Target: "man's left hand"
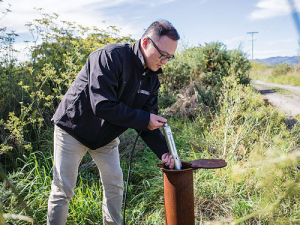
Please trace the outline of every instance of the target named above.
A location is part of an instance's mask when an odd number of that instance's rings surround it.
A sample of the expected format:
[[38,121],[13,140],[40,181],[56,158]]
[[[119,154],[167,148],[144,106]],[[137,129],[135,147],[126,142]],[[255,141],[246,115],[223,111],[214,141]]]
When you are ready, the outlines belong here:
[[169,166],[170,169],[173,169],[174,167],[174,160],[171,154],[169,153],[164,153],[162,156],[162,162],[165,163],[166,166]]

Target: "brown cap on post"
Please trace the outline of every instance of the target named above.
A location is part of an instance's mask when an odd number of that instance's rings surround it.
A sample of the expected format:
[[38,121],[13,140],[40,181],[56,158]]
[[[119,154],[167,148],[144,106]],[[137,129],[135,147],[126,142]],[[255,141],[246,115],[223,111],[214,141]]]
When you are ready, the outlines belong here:
[[[198,159],[191,162],[183,162],[182,160],[182,169],[194,168],[193,169],[193,170],[202,169],[214,169],[226,167],[227,165],[226,161],[222,159]],[[175,170],[169,169],[169,167],[163,164],[158,164],[158,167],[162,169],[164,171],[166,170],[170,172],[171,171],[175,171],[173,172],[177,171]],[[176,170],[178,171],[180,171],[181,170]]]

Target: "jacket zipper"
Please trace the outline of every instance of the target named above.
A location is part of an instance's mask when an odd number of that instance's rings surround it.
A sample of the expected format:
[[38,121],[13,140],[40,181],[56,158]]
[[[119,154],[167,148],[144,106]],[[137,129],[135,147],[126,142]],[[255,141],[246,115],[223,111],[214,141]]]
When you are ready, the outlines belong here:
[[132,97],[133,101],[132,99],[131,105],[132,105],[135,99],[137,93],[139,93],[141,86],[144,80],[145,79],[141,79],[146,76],[144,74],[143,73],[142,76],[140,79],[138,87],[135,91]]
[[137,92],[138,93],[140,93],[140,89],[142,84],[142,80],[140,80],[139,86]]
[[66,115],[68,110],[71,109],[79,98],[81,93],[72,101],[72,102],[67,108],[61,116],[61,117],[58,117],[60,118],[56,121],[60,121],[64,115],[65,116]]

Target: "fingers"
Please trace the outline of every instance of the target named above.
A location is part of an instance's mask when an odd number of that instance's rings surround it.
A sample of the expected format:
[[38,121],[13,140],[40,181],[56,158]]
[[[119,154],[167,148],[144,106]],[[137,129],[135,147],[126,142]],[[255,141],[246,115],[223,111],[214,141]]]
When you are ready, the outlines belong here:
[[167,153],[164,153],[162,156],[162,162],[171,169],[175,168],[174,167],[174,160],[171,154]]
[[164,118],[156,115],[154,114],[150,114],[150,118],[149,123],[147,128],[150,130],[153,130],[163,126],[163,124],[167,122],[167,119]]
[[170,160],[169,168],[172,169],[174,168],[174,159],[173,158],[171,159]]
[[164,118],[156,115],[154,114],[153,114],[155,117],[156,121],[163,124],[167,122],[167,119]]
[[168,153],[164,153],[162,156],[162,162],[165,163],[167,162],[168,156],[167,157]]

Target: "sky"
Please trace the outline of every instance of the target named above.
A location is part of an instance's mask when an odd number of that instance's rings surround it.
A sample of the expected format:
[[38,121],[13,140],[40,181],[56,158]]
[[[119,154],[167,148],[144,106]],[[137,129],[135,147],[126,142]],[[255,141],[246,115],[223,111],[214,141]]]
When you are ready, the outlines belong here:
[[[83,1],[65,0],[0,0],[0,9],[2,13],[0,17],[0,26],[5,27],[9,31],[13,30],[20,36],[16,38],[15,48],[22,49],[28,44],[23,41],[34,41],[25,24],[41,17],[41,13],[35,8],[43,8],[43,12],[51,15],[55,13],[59,15],[60,20],[75,22],[83,26],[103,28],[112,25],[120,29],[120,35],[130,35],[135,39],[139,39],[147,27],[155,20],[164,19],[168,20],[175,26],[181,37],[178,46],[197,46],[212,42],[223,42],[229,50],[239,48],[247,54],[248,58],[252,60],[252,45],[253,47],[253,57],[260,59],[281,56],[294,56],[299,55],[299,48],[298,44],[299,36],[297,28],[293,19],[289,0],[167,0],[87,0]],[[300,0],[294,0],[296,11],[300,10]],[[248,32],[259,32],[252,35]],[[5,14],[7,8],[11,11]]]

